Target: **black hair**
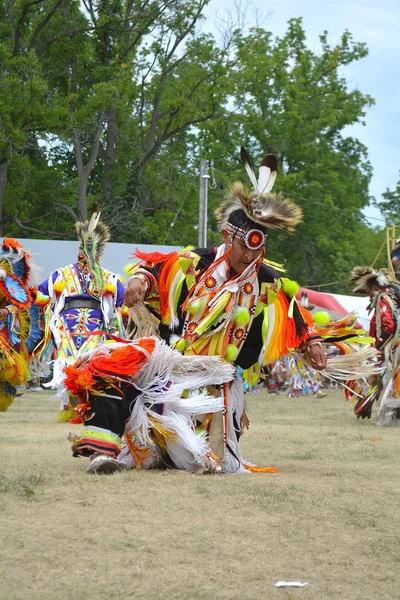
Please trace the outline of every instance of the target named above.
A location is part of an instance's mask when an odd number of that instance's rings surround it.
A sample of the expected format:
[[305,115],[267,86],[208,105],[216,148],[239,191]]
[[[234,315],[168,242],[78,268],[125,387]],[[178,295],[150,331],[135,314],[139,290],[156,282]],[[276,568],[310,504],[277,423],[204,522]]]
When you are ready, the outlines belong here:
[[367,289],[368,288],[373,288],[371,287],[376,286],[379,288],[386,287],[379,284],[378,281],[377,277],[372,277],[374,278],[369,278],[365,285]]
[[266,236],[267,232],[267,228],[264,226],[250,219],[247,215],[243,209],[236,209],[230,214],[227,220],[230,224],[236,227],[247,230],[252,229],[256,229],[263,232]]

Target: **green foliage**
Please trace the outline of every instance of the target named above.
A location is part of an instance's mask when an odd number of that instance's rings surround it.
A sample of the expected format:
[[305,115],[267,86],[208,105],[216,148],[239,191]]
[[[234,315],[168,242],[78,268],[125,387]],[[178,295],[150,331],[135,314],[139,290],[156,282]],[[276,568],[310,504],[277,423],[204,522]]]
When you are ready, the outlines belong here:
[[[233,29],[223,44],[198,29],[207,0],[145,1],[102,0],[83,4],[70,0],[61,2],[17,0],[0,7],[0,210],[5,234],[73,237],[73,221],[97,200],[115,241],[138,243],[197,245],[199,158],[208,158],[216,180],[209,194],[209,243],[219,244],[220,235],[212,215],[230,182],[246,178],[237,153],[242,143],[257,160],[267,151],[277,154],[280,168],[276,188],[292,196],[304,210],[304,221],[293,236],[271,232],[268,253],[277,262],[290,258],[287,275],[305,286],[339,281],[331,289],[344,289],[344,283],[353,265],[373,262],[382,243],[382,232],[368,226],[360,211],[371,201],[368,190],[371,168],[364,145],[346,134],[346,126],[361,122],[373,100],[358,90],[350,90],[342,68],[365,57],[368,49],[345,31],[337,45],[329,46],[327,31],[321,35],[319,52],[309,50],[301,19],[290,19],[286,33],[280,38],[261,28]],[[400,212],[400,190],[385,193],[384,213],[390,221]]]
[[389,225],[395,225],[400,223],[400,178],[394,191],[390,191],[388,188],[382,195],[386,201],[379,203],[379,207],[382,213],[385,217]]
[[[348,31],[343,34],[340,44],[332,48],[327,44],[327,32],[320,36],[321,50],[317,55],[307,47],[301,19],[291,19],[287,32],[282,38],[273,38],[271,33],[261,29],[253,29],[248,35],[237,31],[235,43],[238,60],[234,70],[234,90],[232,114],[221,137],[222,122],[218,123],[219,137],[216,146],[217,162],[221,164],[221,152],[225,161],[243,143],[255,157],[261,157],[266,151],[275,153],[278,157],[280,170],[275,188],[293,197],[303,209],[304,219],[293,236],[271,232],[269,254],[275,261],[290,257],[288,274],[301,283],[312,285],[328,282],[340,282],[356,263],[364,261],[365,247],[356,245],[366,227],[361,211],[370,201],[368,190],[371,171],[365,147],[357,140],[344,135],[344,127],[363,120],[365,109],[373,103],[372,99],[358,91],[350,91],[340,72],[341,67],[364,57],[367,52],[365,45],[354,42]],[[204,144],[211,148],[216,131],[204,132]]]

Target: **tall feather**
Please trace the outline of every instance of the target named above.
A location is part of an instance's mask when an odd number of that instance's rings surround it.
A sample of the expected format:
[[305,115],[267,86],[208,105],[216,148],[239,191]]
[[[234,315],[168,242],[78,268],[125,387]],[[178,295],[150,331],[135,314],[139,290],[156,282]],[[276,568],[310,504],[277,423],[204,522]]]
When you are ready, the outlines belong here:
[[259,194],[259,189],[256,176],[254,172],[254,170],[251,163],[251,160],[246,150],[242,145],[240,149],[240,154],[242,162],[253,186],[255,194]]
[[259,170],[258,188],[260,194],[265,194],[271,191],[273,187],[277,175],[278,165],[278,160],[274,154],[268,154],[263,157],[261,162]]
[[93,232],[97,226],[98,225],[101,213],[96,211],[95,213],[94,211],[89,222],[88,229],[88,233],[89,235],[93,233]]

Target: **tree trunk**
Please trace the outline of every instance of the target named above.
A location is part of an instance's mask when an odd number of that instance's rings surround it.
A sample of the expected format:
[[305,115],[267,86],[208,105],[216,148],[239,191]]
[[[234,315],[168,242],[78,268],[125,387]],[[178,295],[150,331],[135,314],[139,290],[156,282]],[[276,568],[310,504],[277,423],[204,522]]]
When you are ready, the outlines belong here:
[[109,108],[107,118],[107,126],[106,147],[104,157],[104,167],[103,190],[103,197],[105,204],[111,203],[113,198],[113,172],[115,152],[116,126],[116,104],[115,104]]
[[78,185],[79,212],[79,216],[82,221],[87,221],[87,178],[83,174],[79,174]]
[[3,225],[2,221],[3,217],[3,199],[5,190],[8,162],[7,148],[4,148],[1,155],[0,162],[0,236],[3,235]]

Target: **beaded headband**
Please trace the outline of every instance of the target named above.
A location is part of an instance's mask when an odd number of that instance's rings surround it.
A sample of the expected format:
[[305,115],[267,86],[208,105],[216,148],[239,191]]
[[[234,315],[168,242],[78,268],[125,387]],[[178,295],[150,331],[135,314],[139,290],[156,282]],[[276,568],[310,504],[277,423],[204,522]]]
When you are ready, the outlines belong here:
[[248,249],[255,250],[259,249],[265,245],[266,236],[263,232],[257,229],[244,230],[227,222],[225,228],[225,229],[233,238],[237,238],[245,244]]

